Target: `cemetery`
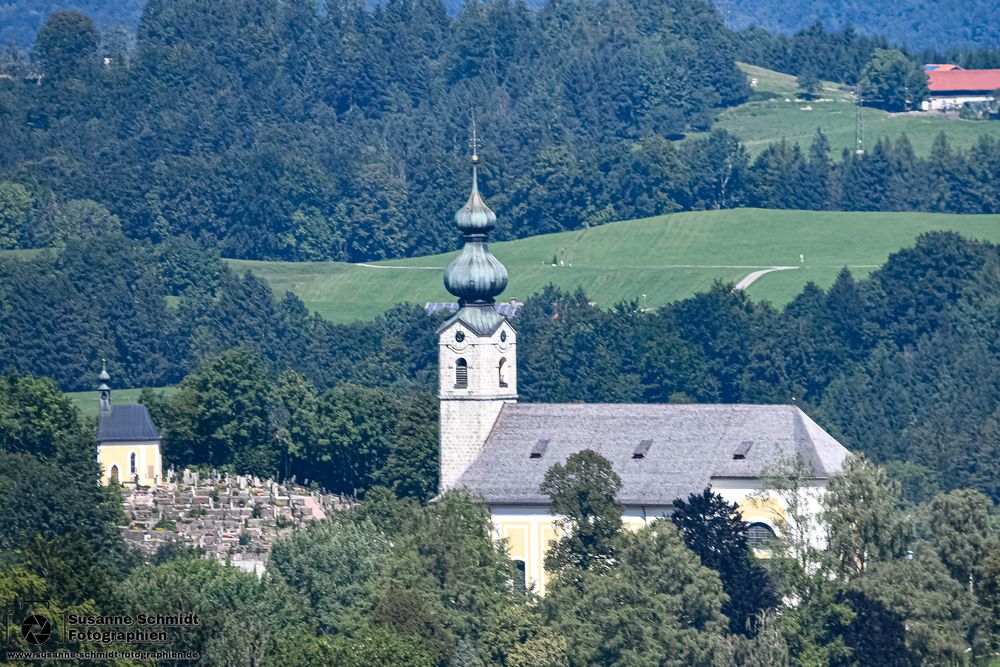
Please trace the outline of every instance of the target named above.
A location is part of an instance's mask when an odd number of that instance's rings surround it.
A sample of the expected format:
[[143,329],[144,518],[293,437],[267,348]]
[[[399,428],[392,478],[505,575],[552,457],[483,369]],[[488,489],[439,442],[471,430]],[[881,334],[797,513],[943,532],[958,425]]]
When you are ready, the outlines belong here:
[[324,517],[330,512],[348,507],[351,502],[347,498],[318,491],[291,481],[284,484],[247,475],[234,475],[213,471],[207,474],[185,469],[179,472],[169,469],[165,476],[165,483],[155,486],[132,486],[123,488],[123,506],[128,522],[122,529],[125,539],[149,557],[168,542],[204,550],[206,556],[262,575],[274,542],[290,534],[293,528]]

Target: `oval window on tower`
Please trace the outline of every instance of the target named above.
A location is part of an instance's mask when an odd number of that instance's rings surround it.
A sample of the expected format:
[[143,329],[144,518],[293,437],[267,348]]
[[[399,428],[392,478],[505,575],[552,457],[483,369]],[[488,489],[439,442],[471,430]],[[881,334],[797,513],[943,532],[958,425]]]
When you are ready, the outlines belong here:
[[502,331],[500,335],[500,341],[505,343],[507,339],[507,335],[506,331]]
[[465,340],[465,333],[461,331],[457,331],[455,335],[455,340],[460,343]]

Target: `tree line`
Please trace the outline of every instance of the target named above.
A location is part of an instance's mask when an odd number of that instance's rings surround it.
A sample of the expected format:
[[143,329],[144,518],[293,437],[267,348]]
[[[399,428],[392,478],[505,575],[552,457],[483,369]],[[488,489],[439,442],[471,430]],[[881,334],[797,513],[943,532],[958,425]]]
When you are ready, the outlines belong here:
[[[780,209],[1000,213],[997,173],[1000,168],[1000,142],[987,134],[967,150],[953,149],[944,133],[937,136],[927,157],[917,157],[907,137],[877,139],[863,154],[846,150],[836,159],[825,136],[819,129],[808,148],[783,141],[770,145],[752,159],[735,135],[717,129],[706,136],[678,144],[652,134],[600,155],[592,155],[596,172],[566,148],[547,148],[539,155],[545,162],[537,171],[517,177],[513,190],[493,198],[508,211],[501,239],[564,231],[620,219],[650,216],[685,210],[721,209],[745,206]],[[0,181],[0,247],[63,247],[94,236],[129,230],[127,225],[102,204],[85,198],[60,202],[53,197],[36,198],[28,188],[14,181]],[[913,102],[895,95],[896,86],[882,87],[884,102],[902,108]],[[417,250],[428,252],[448,249],[453,246],[452,234]],[[165,235],[161,245],[176,247],[191,245],[190,237]],[[330,255],[310,250],[300,259],[322,259]],[[363,259],[366,255],[334,254],[334,259]],[[198,234],[198,245],[215,245],[212,239]]]
[[[1000,33],[988,18],[993,6],[983,0],[975,0],[963,5],[956,5],[942,0],[889,2],[885,0],[866,2],[859,0],[823,0],[819,2],[806,2],[799,0],[787,3],[770,0],[753,0],[743,3],[717,3],[727,16],[727,23],[740,27],[755,26],[779,35],[788,35],[820,24],[831,31],[853,26],[866,35],[883,37],[892,44],[915,50],[948,46],[967,49],[988,49],[1000,46]],[[925,62],[946,62],[932,59]]]
[[[845,150],[839,162],[830,161],[828,139],[819,131],[807,151],[783,141],[769,146],[751,163],[743,162],[743,174],[734,173],[734,193],[746,205],[764,208],[783,208],[821,210],[964,212],[969,213],[992,213],[998,211],[998,192],[993,174],[1000,168],[1000,143],[987,135],[965,152],[952,148],[943,133],[937,136],[927,158],[916,157],[908,138],[904,135],[893,141],[883,137],[860,153]],[[740,193],[738,183],[745,181],[744,193]]]
[[[46,613],[88,615],[197,613],[201,624],[149,649],[198,652],[209,664],[389,666],[469,665],[523,667],[636,664],[719,667],[981,664],[997,649],[1000,608],[1000,548],[995,510],[987,496],[965,489],[936,494],[921,504],[908,503],[886,471],[862,458],[848,462],[844,475],[832,480],[818,515],[801,511],[795,501],[810,473],[802,462],[783,462],[764,482],[790,506],[776,540],[755,546],[771,558],[755,559],[738,508],[707,490],[674,500],[676,512],[637,531],[624,531],[617,493],[622,483],[608,461],[586,450],[549,469],[541,488],[560,517],[560,537],[547,554],[548,594],[539,599],[507,555],[505,542],[495,540],[488,509],[467,493],[451,491],[429,504],[379,486],[371,489],[360,504],[299,529],[275,544],[263,578],[203,557],[201,551],[168,544],[146,561],[127,548],[118,528],[125,523],[118,486],[98,486],[94,434],[51,381],[7,377],[0,384],[0,600],[15,611],[26,600],[46,600]],[[137,645],[68,642],[73,650],[137,650]],[[800,537],[819,520],[826,548]],[[7,632],[3,650],[32,650]],[[61,622],[52,623],[56,640],[68,640]]]
[[770,32],[758,26],[751,26],[736,32],[738,49],[737,57],[744,62],[798,76],[807,74],[830,81],[853,85],[860,81],[862,70],[877,49],[887,49],[891,46],[885,38],[860,34],[849,25],[839,30],[826,28],[822,23],[817,22],[808,27],[797,31],[790,35]]
[[[769,30],[761,23],[734,31],[738,60],[798,76],[807,73],[823,79],[853,86],[861,82],[863,69],[878,50],[890,50],[900,53],[913,65],[920,68],[929,63],[952,63],[967,69],[992,69],[1000,67],[1000,49],[993,45],[916,49],[903,45],[882,33],[860,33],[850,23],[838,28],[816,20],[810,25],[789,33]],[[949,40],[938,40],[937,45],[953,43]]]
[[154,0],[145,7],[134,46],[104,43],[88,17],[75,12],[54,13],[38,34],[32,63],[44,77],[39,86],[16,75],[0,82],[0,174],[28,189],[37,201],[93,199],[119,218],[129,237],[156,240],[180,234],[203,239],[230,257],[366,259],[422,253],[450,246],[453,229],[446,214],[467,190],[468,131],[474,116],[481,131],[483,154],[498,157],[484,168],[486,179],[514,199],[526,200],[518,226],[532,233],[537,206],[532,181],[516,182],[524,173],[554,189],[566,158],[575,163],[603,148],[627,158],[629,143],[646,134],[671,135],[708,128],[715,110],[745,99],[749,89],[732,56],[732,46],[716,12],[699,0],[624,0],[606,4],[554,3],[535,12],[509,0],[470,2],[452,19],[438,0],[395,0],[372,10],[350,1],[324,3],[322,13],[308,0],[276,3],[257,0],[211,3]]
[[[107,358],[115,387],[162,386],[178,383],[202,363],[243,344],[252,345],[268,362],[270,369],[295,369],[324,389],[348,380],[371,386],[428,386],[435,348],[433,334],[421,308],[401,306],[370,322],[338,326],[308,312],[301,300],[289,293],[276,298],[267,283],[249,273],[234,273],[212,252],[185,238],[172,238],[156,245],[134,241],[117,233],[86,238],[57,252],[45,252],[30,258],[3,258],[0,262],[0,288],[5,306],[0,319],[3,343],[0,352],[2,370],[51,377],[66,391],[93,388],[96,359]],[[419,342],[409,351],[402,344]]]

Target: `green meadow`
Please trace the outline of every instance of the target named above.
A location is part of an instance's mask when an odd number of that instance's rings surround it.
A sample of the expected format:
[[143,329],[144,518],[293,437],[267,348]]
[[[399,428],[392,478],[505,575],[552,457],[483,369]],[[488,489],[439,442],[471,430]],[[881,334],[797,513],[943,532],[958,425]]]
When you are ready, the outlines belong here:
[[[806,102],[797,99],[797,84],[794,76],[742,63],[741,68],[749,78],[757,78],[756,94],[750,101],[724,111],[719,115],[715,127],[727,130],[740,137],[751,155],[756,155],[770,143],[785,139],[790,143],[799,143],[805,150],[812,141],[818,128],[829,138],[834,158],[838,159],[843,149],[855,149],[855,107],[853,98],[841,84],[824,82],[817,100]],[[894,140],[903,134],[907,135],[917,155],[927,155],[936,136],[944,130],[952,147],[965,148],[974,144],[984,133],[1000,139],[1000,122],[972,121],[937,113],[912,112],[906,113],[889,113],[871,108],[863,108],[865,145],[872,148],[879,138],[888,137]]]
[[[794,269],[765,274],[748,288],[748,295],[783,306],[809,281],[828,287],[845,265],[857,276],[864,276],[884,262],[891,252],[912,244],[920,233],[933,230],[955,230],[968,237],[1000,242],[1000,215],[958,215],[919,213],[830,212],[738,209],[721,211],[686,212],[492,244],[491,250],[508,268],[511,283],[500,299],[525,299],[550,283],[566,289],[584,288],[589,297],[604,308],[624,300],[635,300],[648,307],[658,307],[708,288],[716,280],[736,282],[752,272],[774,266],[790,266]],[[337,323],[371,319],[395,304],[454,300],[443,288],[442,275],[453,253],[364,264],[325,262],[228,261],[238,271],[250,270],[269,282],[279,296],[287,291],[297,294],[310,309]]]
[[[96,418],[98,414],[99,402],[98,391],[69,392],[65,394],[80,411],[83,417]],[[136,403],[142,388],[119,389],[112,389],[112,403]],[[177,391],[177,387],[154,388],[157,392],[169,396]]]

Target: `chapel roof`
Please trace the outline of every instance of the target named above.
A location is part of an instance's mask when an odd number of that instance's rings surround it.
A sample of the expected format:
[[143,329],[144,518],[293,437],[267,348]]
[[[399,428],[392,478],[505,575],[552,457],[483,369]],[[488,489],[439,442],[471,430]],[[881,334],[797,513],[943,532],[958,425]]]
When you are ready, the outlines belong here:
[[99,443],[112,442],[137,442],[156,441],[160,439],[160,434],[153,422],[146,407],[140,404],[115,404],[110,406],[110,411],[103,411],[98,414],[98,439]]
[[494,504],[548,504],[549,499],[537,490],[550,466],[583,449],[592,449],[610,461],[623,482],[618,500],[627,505],[667,505],[707,488],[713,480],[728,478],[756,479],[775,470],[781,462],[799,456],[813,469],[815,478],[823,479],[841,471],[848,451],[795,405],[551,404],[510,404],[504,406],[478,458],[456,483]]

